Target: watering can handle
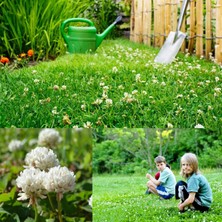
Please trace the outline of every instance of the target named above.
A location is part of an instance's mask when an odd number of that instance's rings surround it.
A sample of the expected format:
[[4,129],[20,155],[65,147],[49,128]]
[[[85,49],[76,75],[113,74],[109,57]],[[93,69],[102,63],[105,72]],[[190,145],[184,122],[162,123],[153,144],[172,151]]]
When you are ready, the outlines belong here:
[[87,23],[90,27],[95,25],[94,24],[92,21],[91,21],[87,19],[83,18],[70,18],[68,19],[63,22],[62,22],[61,26],[61,30],[60,28],[63,37],[64,37],[65,39],[66,35],[64,31],[66,25],[71,22],[82,22]]

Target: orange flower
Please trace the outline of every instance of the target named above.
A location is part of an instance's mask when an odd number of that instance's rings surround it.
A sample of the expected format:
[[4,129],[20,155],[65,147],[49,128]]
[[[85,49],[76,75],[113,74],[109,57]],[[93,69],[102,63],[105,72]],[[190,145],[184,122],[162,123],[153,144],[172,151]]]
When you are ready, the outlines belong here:
[[9,59],[6,57],[1,57],[1,58],[0,62],[4,64],[7,63],[9,63]]
[[21,53],[20,56],[22,58],[26,57],[26,53]]
[[31,48],[29,51],[28,49],[27,55],[30,57],[34,55],[34,52]]

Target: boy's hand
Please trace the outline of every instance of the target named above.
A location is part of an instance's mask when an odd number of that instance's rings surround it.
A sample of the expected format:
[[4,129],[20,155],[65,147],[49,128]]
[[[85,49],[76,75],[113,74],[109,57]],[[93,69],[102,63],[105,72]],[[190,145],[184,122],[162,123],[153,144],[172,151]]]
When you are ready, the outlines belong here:
[[146,178],[150,179],[151,176],[148,172],[146,175]]

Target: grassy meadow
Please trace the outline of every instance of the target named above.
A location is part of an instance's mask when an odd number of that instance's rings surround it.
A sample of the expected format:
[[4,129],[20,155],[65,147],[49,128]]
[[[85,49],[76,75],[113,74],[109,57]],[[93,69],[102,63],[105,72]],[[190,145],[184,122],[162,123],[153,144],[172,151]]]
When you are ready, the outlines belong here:
[[220,66],[212,62],[186,55],[179,54],[176,60],[170,65],[163,65],[154,63],[154,59],[159,49],[150,48],[144,45],[131,42],[126,39],[119,39],[115,40],[104,40],[101,45],[94,54],[82,54],[66,55],[59,57],[54,61],[46,62],[41,62],[37,65],[26,68],[12,69],[13,66],[0,66],[0,127],[15,127],[22,128],[26,127],[43,128],[70,127],[84,127],[88,128],[95,127],[130,127],[138,127],[163,128],[167,127],[182,128],[193,128],[197,125],[212,130],[220,128],[222,120],[222,111],[221,107],[222,101],[221,92],[222,70]]
[[[180,214],[177,207],[179,201],[174,198],[170,200],[161,200],[156,196],[151,194],[146,196],[145,192],[147,179],[142,175],[101,175],[94,175],[93,180],[93,221],[98,222],[102,221],[105,222],[134,222],[157,221],[186,222],[208,222],[221,221],[222,211],[221,213],[222,201],[222,183],[220,179],[222,175],[221,171],[213,170],[206,170],[202,172],[207,178],[211,186],[213,193],[213,202],[210,211],[206,213],[202,213],[195,211],[190,211]],[[178,173],[176,175],[177,180],[182,180]]]

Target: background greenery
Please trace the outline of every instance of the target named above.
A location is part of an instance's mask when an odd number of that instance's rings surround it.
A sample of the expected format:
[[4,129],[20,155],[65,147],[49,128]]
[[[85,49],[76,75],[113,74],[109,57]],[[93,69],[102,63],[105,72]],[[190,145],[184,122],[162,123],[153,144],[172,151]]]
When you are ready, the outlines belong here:
[[[91,208],[88,204],[88,200],[92,194],[92,137],[91,130],[87,129],[56,129],[60,134],[62,141],[56,148],[54,151],[57,155],[61,166],[66,166],[76,174],[76,184],[74,192],[72,194],[71,192],[64,194],[62,201],[64,221],[92,221],[92,212]],[[24,221],[29,222],[33,221],[34,213],[32,207],[27,207],[29,201],[17,201],[18,194],[18,190],[16,189],[15,180],[20,172],[23,170],[24,160],[26,153],[37,146],[35,142],[41,129],[18,129],[13,128],[9,129],[1,129],[0,130],[0,221],[6,221],[10,222],[17,221]],[[40,200],[40,204],[42,212],[40,217],[40,221],[44,221],[56,222],[55,213],[51,211],[50,205],[48,199]],[[24,147],[24,149],[11,153],[8,149],[8,144],[13,139],[26,140]],[[52,200],[56,203],[55,199]]]
[[95,174],[107,173],[130,174],[134,173],[141,174],[142,171],[145,174],[148,170],[151,172],[156,171],[156,167],[154,162],[154,158],[159,155],[163,155],[172,168],[178,170],[180,166],[180,159],[183,154],[187,152],[193,152],[198,156],[200,168],[222,168],[222,137],[220,133],[201,129],[148,129],[113,129],[95,130],[94,132],[95,142],[93,150],[93,170]]

